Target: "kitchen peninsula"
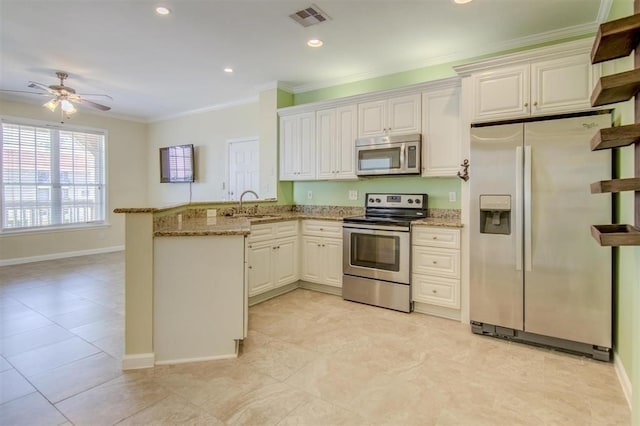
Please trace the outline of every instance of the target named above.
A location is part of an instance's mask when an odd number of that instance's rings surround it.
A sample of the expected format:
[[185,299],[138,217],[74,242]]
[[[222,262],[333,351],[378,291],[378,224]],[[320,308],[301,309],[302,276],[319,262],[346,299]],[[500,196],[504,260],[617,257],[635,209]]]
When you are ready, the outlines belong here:
[[[165,208],[118,208],[113,212],[126,214],[125,295],[125,350],[122,369],[148,368],[157,365],[237,357],[239,342],[246,337],[248,314],[247,246],[244,239],[250,234],[252,225],[273,224],[281,222],[293,223],[297,234],[298,219],[342,221],[342,217],[361,214],[364,209],[357,207],[314,206],[283,206],[261,203],[259,208],[254,205],[252,216],[225,216],[233,211],[230,207],[210,209],[203,203]],[[460,227],[459,214],[456,218],[428,218],[415,225]]]

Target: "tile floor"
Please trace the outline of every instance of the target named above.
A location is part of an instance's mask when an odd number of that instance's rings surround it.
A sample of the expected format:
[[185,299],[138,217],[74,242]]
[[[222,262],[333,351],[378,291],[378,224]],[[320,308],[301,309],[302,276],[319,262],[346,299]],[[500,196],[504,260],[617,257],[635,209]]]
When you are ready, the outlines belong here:
[[310,425],[629,425],[631,416],[612,365],[580,357],[473,335],[467,325],[419,314],[405,314],[343,301],[338,297],[300,289],[250,308],[250,330],[239,359],[159,367],[127,372],[120,371],[123,325],[123,253],[114,253],[0,268],[0,425],[198,424]]

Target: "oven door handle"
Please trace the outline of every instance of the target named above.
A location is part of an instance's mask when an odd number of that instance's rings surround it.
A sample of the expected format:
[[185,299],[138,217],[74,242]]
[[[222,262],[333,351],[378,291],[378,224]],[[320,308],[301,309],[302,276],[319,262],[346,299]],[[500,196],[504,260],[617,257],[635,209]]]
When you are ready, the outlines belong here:
[[342,228],[346,231],[349,230],[353,230],[354,232],[358,232],[370,234],[376,234],[381,235],[390,234],[393,232],[409,232],[411,228],[403,226],[381,225],[354,224],[350,223],[348,224],[344,224]]

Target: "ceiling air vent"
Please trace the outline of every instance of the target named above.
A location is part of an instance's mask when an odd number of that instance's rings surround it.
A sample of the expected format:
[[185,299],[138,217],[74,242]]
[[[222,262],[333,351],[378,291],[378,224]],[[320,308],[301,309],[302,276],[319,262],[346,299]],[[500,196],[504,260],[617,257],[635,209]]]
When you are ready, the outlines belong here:
[[330,17],[316,5],[312,4],[311,6],[304,9],[296,12],[290,15],[289,16],[304,27],[306,27],[320,23],[326,21],[330,19]]

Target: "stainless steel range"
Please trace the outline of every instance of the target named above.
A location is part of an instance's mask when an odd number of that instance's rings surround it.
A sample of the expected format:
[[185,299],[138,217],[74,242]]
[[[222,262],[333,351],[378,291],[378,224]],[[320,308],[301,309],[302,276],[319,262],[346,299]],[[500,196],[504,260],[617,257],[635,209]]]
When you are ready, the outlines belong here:
[[411,221],[426,217],[428,194],[405,194],[367,193],[365,204],[365,216],[344,218],[343,231],[343,299],[406,312],[412,311],[410,278],[411,264],[411,240],[410,235]]

